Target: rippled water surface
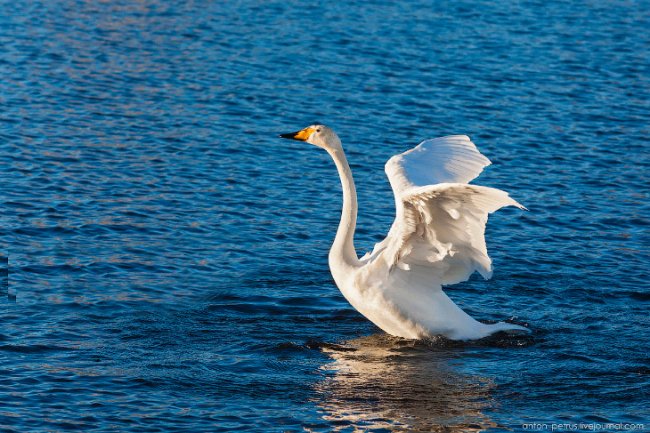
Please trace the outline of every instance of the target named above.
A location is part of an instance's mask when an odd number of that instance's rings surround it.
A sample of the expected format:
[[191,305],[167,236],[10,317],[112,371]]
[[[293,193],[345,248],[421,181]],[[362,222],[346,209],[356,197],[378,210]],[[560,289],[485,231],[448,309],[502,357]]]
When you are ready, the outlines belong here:
[[[344,431],[521,431],[524,423],[650,423],[649,266],[650,5],[644,1],[387,3],[177,2],[148,0],[99,2],[3,2],[0,18],[0,121],[3,253],[8,257],[8,291],[0,299],[0,429],[19,432],[62,431]],[[341,212],[340,184],[333,164],[322,150],[276,137],[317,121],[331,125],[342,138],[357,181],[360,211],[356,245],[361,255],[384,236],[393,218],[393,197],[382,169],[385,160],[426,138],[455,133],[467,133],[493,162],[478,183],[508,189],[530,212],[506,209],[491,217],[486,235],[496,271],[487,283],[478,277],[447,291],[456,302],[481,321],[512,320],[534,330],[530,338],[497,337],[473,343],[415,342],[387,337],[346,303],[328,274],[327,253]]]

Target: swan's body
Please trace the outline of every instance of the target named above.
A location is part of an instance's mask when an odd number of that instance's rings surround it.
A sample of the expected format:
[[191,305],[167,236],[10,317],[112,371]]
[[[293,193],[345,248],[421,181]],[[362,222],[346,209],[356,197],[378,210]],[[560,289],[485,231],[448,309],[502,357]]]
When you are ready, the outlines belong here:
[[353,241],[357,215],[357,197],[351,171],[337,135],[327,126],[313,125],[298,132],[281,136],[308,142],[325,149],[333,159],[341,179],[343,194],[343,211],[337,233],[329,255],[329,265],[336,284],[353,307],[387,333],[404,338],[417,339],[440,335],[459,340],[482,338],[498,331],[527,330],[523,327],[507,323],[486,324],[476,321],[456,305],[442,290],[442,286],[466,281],[475,270],[487,279],[491,276],[491,261],[487,254],[484,235],[488,214],[508,205],[524,208],[501,190],[469,184],[490,162],[466,136],[450,136],[425,141],[413,149],[390,159],[385,168],[395,196],[396,218],[386,238],[375,246],[372,252],[359,259]]

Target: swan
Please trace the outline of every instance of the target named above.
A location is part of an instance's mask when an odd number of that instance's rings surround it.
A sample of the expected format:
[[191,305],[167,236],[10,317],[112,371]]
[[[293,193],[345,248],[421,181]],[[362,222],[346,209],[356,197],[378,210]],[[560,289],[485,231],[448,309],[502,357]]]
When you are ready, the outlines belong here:
[[343,196],[342,216],[327,261],[336,284],[347,301],[358,311],[386,333],[406,339],[425,339],[441,335],[453,340],[470,340],[483,338],[498,331],[530,331],[525,327],[503,322],[488,324],[477,321],[462,310],[444,292],[442,287],[467,280],[477,270],[486,280],[492,276],[491,261],[487,253],[484,235],[488,214],[506,206],[524,207],[502,190],[470,184],[490,162],[466,135],[455,135],[426,140],[414,148],[390,158],[384,168],[395,196],[396,216],[387,236],[362,258],[357,257],[354,242],[358,205],[353,177],[339,138],[331,128],[320,124],[314,124],[296,132],[280,135],[281,138],[303,141],[324,149],[332,157],[341,180]]

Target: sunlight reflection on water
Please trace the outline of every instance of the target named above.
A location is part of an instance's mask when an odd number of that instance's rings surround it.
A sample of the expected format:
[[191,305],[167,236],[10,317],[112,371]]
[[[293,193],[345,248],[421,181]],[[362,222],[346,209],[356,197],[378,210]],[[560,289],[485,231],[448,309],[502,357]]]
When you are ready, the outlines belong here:
[[315,400],[327,414],[323,417],[337,426],[336,430],[344,430],[352,426],[360,430],[381,428],[394,431],[428,432],[441,430],[453,432],[479,431],[497,425],[481,411],[490,406],[490,391],[495,386],[491,380],[478,376],[463,375],[454,371],[453,356],[448,352],[440,352],[424,343],[416,343],[397,339],[381,333],[345,342],[339,347],[322,350],[333,360],[320,368],[330,374],[314,388],[320,395],[320,400]]

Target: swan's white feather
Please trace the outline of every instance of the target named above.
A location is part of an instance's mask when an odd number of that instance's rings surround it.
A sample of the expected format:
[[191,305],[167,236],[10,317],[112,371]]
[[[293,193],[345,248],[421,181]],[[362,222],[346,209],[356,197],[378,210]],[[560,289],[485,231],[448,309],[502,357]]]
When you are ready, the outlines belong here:
[[491,276],[491,261],[487,252],[484,235],[488,214],[504,206],[512,206],[523,207],[501,190],[481,186],[457,183],[444,183],[421,187],[414,187],[400,194],[400,204],[397,217],[386,239],[377,245],[370,257],[376,257],[375,251],[380,251],[388,265],[417,272],[430,274],[431,278],[443,285],[454,284],[467,280],[473,272],[477,271],[486,279]]

